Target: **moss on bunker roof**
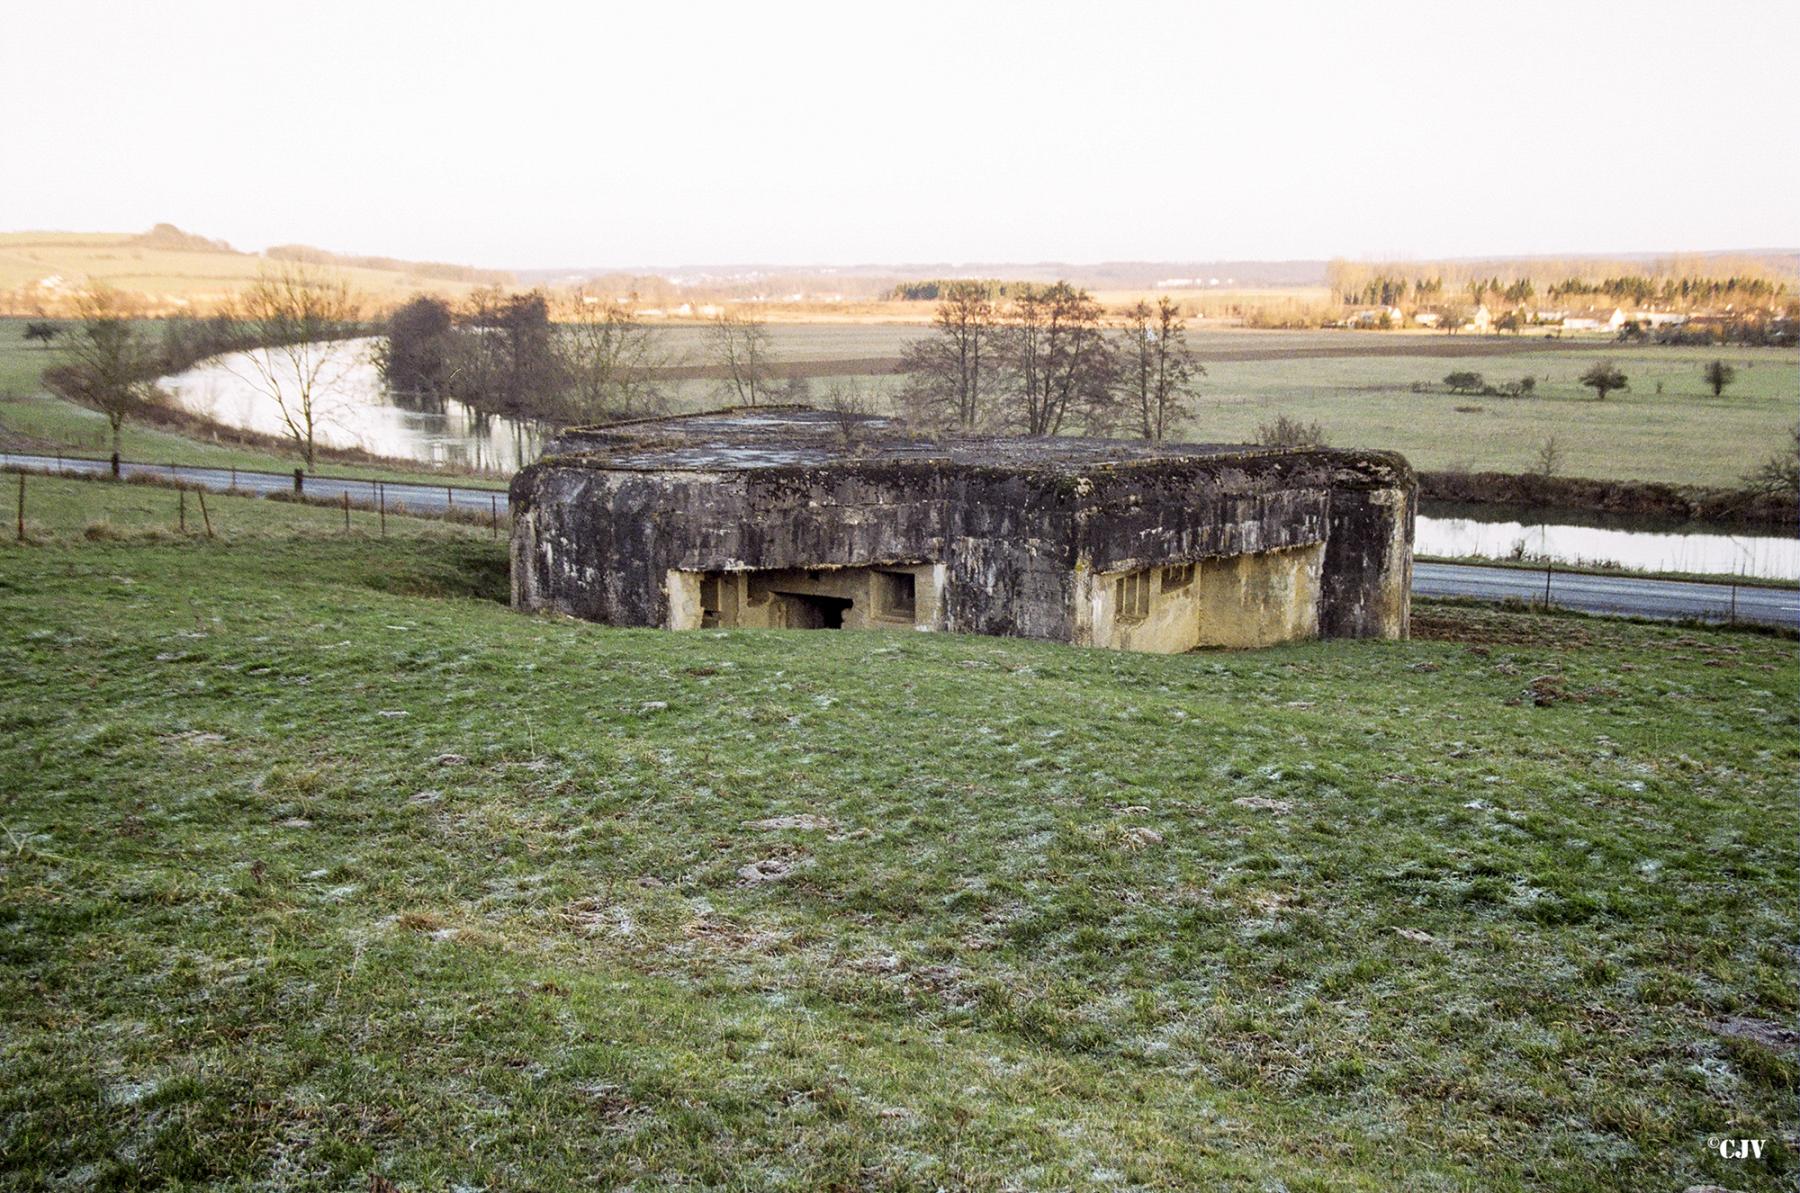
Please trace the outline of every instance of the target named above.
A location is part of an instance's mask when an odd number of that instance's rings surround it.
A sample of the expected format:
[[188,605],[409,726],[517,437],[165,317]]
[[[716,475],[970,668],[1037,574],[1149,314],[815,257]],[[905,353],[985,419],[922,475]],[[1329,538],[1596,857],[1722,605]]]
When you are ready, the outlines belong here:
[[[1042,437],[984,435],[932,437],[921,435],[894,419],[789,406],[728,408],[700,413],[567,429],[549,447],[544,456],[559,465],[630,471],[736,471],[866,465],[872,463],[925,464],[936,462],[957,466],[1079,473],[1110,465],[1146,465],[1259,458],[1288,454],[1284,449],[1244,444],[1174,443],[1068,436]],[[1381,453],[1342,453],[1375,458]]]

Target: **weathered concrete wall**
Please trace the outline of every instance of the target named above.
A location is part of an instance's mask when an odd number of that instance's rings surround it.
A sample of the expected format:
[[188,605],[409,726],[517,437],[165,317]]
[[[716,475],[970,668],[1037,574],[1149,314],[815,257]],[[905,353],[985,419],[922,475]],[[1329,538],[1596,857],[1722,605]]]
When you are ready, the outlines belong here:
[[1159,653],[1178,653],[1205,646],[1247,648],[1317,637],[1324,544],[1315,543],[1266,551],[1214,557],[1187,564],[1111,573],[1083,573],[1078,585],[1087,610],[1074,640],[1080,644]]
[[1404,639],[1409,634],[1411,582],[1417,487],[1412,471],[1401,457],[1383,454],[1353,466],[1339,466],[1331,493],[1330,514],[1320,600],[1319,633],[1327,637]]
[[[608,467],[602,459],[550,456],[514,479],[513,603],[619,625],[696,626],[708,615],[698,584],[729,577],[730,595],[710,589],[738,626],[812,617],[812,606],[771,603],[767,575],[786,572],[790,594],[840,595],[854,602],[846,627],[877,621],[870,569],[931,568],[930,613],[916,624],[953,631],[1023,636],[1132,649],[1177,650],[1205,644],[1256,645],[1310,635],[1400,637],[1407,632],[1413,514],[1413,475],[1399,456],[1325,451],[1274,453],[1249,450],[1242,454],[1100,463],[1091,468],[971,465],[940,459],[838,459],[819,467],[701,468]],[[1117,576],[1146,570],[1155,589],[1151,612],[1126,624],[1115,610]],[[1161,568],[1192,564],[1198,569],[1188,589],[1163,593]],[[810,590],[792,575],[819,572]]]
[[1203,561],[1195,585],[1195,602],[1199,608],[1197,645],[1236,648],[1253,648],[1318,637],[1321,577],[1325,549],[1322,543]]

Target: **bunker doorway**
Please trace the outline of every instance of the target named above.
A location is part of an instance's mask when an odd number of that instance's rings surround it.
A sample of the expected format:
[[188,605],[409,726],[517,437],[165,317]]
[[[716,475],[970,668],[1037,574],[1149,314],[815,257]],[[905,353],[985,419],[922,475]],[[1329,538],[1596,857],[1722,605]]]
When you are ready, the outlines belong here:
[[781,601],[786,625],[796,629],[840,629],[844,627],[846,615],[855,604],[851,599],[812,594],[777,591],[773,595]]
[[702,571],[671,570],[668,574],[669,628],[771,628],[860,630],[937,627],[943,581],[939,564],[897,562],[875,567],[822,567],[807,569],[761,569]]

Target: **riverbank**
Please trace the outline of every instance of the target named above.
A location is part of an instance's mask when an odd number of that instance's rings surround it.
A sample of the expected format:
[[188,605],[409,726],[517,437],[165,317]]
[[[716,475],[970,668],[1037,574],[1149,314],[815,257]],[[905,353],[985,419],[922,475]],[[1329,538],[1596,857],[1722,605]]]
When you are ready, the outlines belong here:
[[1662,519],[1675,523],[1698,523],[1724,527],[1753,527],[1764,530],[1793,530],[1800,515],[1795,496],[1740,489],[1634,481],[1493,472],[1420,471],[1420,500],[1545,512],[1551,519],[1565,511]]

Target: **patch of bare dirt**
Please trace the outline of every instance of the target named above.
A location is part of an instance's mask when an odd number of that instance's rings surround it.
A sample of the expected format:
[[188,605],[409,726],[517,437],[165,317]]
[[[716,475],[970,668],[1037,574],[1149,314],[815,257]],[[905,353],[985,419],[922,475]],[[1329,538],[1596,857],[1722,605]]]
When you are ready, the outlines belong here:
[[1782,1051],[1800,1051],[1800,1031],[1790,1026],[1750,1017],[1729,1017],[1713,1024],[1712,1029],[1719,1034],[1727,1037],[1749,1040]]

